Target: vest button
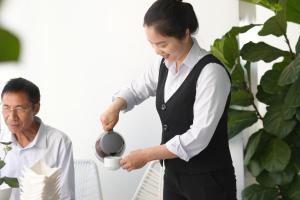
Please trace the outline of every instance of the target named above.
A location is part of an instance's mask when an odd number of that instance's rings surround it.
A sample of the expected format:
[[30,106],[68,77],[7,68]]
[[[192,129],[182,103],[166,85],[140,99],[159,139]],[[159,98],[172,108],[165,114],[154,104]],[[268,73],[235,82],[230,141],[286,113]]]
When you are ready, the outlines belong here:
[[164,110],[162,111],[166,110],[166,105],[164,104],[161,105],[161,110]]
[[166,131],[167,131],[168,127],[168,125],[166,124],[163,125],[163,130]]

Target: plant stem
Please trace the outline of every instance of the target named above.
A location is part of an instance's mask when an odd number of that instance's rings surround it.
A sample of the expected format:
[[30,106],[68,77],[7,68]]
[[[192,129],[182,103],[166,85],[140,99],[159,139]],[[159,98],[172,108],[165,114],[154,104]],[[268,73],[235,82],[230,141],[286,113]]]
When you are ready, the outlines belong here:
[[263,120],[263,118],[258,109],[255,103],[254,104],[254,99],[252,102],[252,106],[253,106],[259,119]]
[[[247,73],[247,76],[249,84],[247,86],[246,82],[244,85],[246,89],[247,91],[248,89],[248,92],[252,94],[253,97],[254,98],[253,92],[252,91],[250,83],[251,85],[251,79],[250,74]],[[258,118],[261,120],[263,120],[263,118],[258,109],[254,101],[254,99],[253,99],[251,105],[252,103],[252,105],[254,108]]]
[[290,52],[292,56],[293,60],[295,56],[295,55],[292,50],[291,47],[290,42],[288,38],[286,33],[284,33],[284,37],[287,44]]
[[[252,103],[252,105],[254,108],[258,118],[261,120],[263,120],[263,118],[258,109],[253,99],[251,105]],[[248,87],[247,84],[245,84],[246,88],[248,91],[249,92],[251,93],[253,97],[254,98],[254,97],[250,84]]]

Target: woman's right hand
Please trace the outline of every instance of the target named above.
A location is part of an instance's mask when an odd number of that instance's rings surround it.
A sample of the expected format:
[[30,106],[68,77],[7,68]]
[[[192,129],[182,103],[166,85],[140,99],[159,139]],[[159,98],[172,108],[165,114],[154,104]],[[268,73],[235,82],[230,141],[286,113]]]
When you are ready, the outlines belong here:
[[125,100],[121,98],[116,98],[115,100],[105,112],[101,115],[100,120],[102,124],[103,129],[106,131],[112,130],[117,123],[119,119],[119,115],[120,111],[124,108],[126,108],[127,104]]
[[100,120],[102,124],[103,130],[107,131],[112,130],[118,121],[119,117],[119,111],[109,108],[101,115]]

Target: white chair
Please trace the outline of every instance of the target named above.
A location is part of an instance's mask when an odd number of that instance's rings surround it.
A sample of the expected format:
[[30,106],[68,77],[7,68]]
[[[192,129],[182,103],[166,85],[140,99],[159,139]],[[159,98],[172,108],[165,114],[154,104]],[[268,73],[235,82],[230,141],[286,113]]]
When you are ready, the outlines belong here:
[[163,177],[164,171],[159,162],[160,161],[153,161],[151,162],[150,162],[148,167],[140,182],[132,200],[162,200],[163,198]]
[[90,160],[75,160],[74,162],[75,174],[75,192],[76,200],[103,200],[100,182],[98,171],[97,167],[94,161]]

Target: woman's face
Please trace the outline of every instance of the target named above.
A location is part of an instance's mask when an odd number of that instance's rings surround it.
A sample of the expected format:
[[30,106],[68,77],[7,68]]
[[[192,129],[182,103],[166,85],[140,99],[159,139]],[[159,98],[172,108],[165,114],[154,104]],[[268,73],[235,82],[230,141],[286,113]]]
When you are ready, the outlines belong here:
[[145,32],[148,40],[157,54],[161,56],[165,59],[170,62],[182,61],[187,54],[189,50],[187,47],[189,43],[188,44],[190,36],[187,32],[186,36],[181,40],[180,40],[174,37],[164,36],[159,33],[155,28],[154,26],[145,26]]

